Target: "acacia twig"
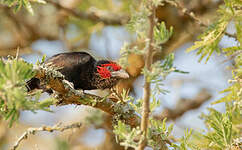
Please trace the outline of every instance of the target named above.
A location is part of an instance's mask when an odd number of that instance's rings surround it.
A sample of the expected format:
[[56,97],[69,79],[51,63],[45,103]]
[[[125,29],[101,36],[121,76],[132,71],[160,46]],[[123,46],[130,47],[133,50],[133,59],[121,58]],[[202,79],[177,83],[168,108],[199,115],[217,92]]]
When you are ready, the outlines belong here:
[[12,150],[16,150],[19,146],[21,142],[29,137],[29,135],[33,135],[37,133],[35,132],[45,131],[49,132],[58,131],[62,132],[69,129],[79,128],[83,125],[79,122],[77,123],[75,123],[61,127],[60,124],[57,124],[53,126],[44,126],[37,128],[32,128],[26,129],[28,130],[24,132],[19,138],[11,149]]
[[[188,16],[192,19],[199,25],[203,27],[207,27],[210,26],[206,23],[205,23],[198,18],[200,17],[198,17],[191,11],[184,7],[179,3],[174,0],[164,0],[165,2],[175,7],[180,10],[181,10],[181,11],[183,14]],[[226,32],[223,33],[229,37],[231,37],[236,39],[236,35]]]
[[240,55],[242,53],[242,49],[240,50],[238,50],[233,54],[229,56],[228,57],[227,59],[222,62],[223,63],[224,63],[233,59]]
[[[147,144],[147,138],[146,140],[148,124],[150,109],[150,82],[148,81],[146,76],[145,75],[144,93],[144,99],[142,107],[142,113],[141,126],[141,130],[143,134],[144,137],[139,145],[138,150],[143,150]],[[155,24],[155,6],[153,6],[152,2],[150,2],[151,4],[150,8],[151,12],[151,14],[149,17],[150,26],[149,29],[149,34],[148,36],[150,41],[149,42],[149,47],[147,51],[146,52],[145,62],[145,66],[150,72],[153,59],[153,52],[154,48],[153,46],[154,40],[153,36]]]

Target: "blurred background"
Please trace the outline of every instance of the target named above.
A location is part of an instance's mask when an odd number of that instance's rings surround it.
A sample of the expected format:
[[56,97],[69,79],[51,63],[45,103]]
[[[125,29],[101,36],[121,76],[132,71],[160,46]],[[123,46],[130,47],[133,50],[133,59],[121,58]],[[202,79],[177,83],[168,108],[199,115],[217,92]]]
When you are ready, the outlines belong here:
[[[19,50],[19,55],[28,62],[35,64],[45,54],[49,57],[57,53],[84,50],[89,52],[97,58],[105,58],[117,61],[120,57],[120,50],[126,42],[134,46],[143,46],[136,39],[136,35],[128,31],[125,25],[128,21],[133,11],[139,9],[140,0],[67,0],[51,1],[47,0],[45,5],[37,4],[33,4],[34,15],[29,14],[24,8],[15,14],[12,9],[0,4],[0,56],[5,57],[9,55],[15,56],[18,48]],[[209,61],[205,64],[204,62],[198,63],[198,58],[194,52],[186,53],[185,51],[202,31],[204,29],[198,25],[181,11],[174,7],[167,4],[163,6],[159,6],[156,11],[156,16],[159,21],[165,21],[167,26],[173,26],[174,30],[174,35],[163,47],[163,51],[155,56],[155,60],[162,60],[167,53],[175,52],[175,66],[179,69],[190,72],[185,74],[172,73],[164,82],[164,89],[170,91],[166,94],[158,95],[158,97],[161,101],[161,105],[157,110],[157,114],[164,112],[164,110],[176,111],[183,102],[197,99],[199,93],[203,95],[203,92],[209,93],[212,97],[204,102],[200,107],[186,112],[173,118],[169,118],[169,123],[174,123],[175,127],[173,133],[174,137],[179,137],[183,135],[186,128],[194,128],[200,130],[205,130],[205,126],[199,116],[202,112],[206,113],[206,107],[213,107],[221,111],[224,111],[224,104],[210,105],[211,102],[217,100],[223,96],[220,92],[228,86],[227,81],[231,77],[230,70],[227,68],[230,64],[223,55],[213,55]],[[19,149],[30,150],[34,149],[43,150],[65,149],[98,150],[105,150],[122,149],[115,143],[115,139],[105,126],[105,122],[101,121],[98,125],[94,123],[90,123],[80,129],[75,129],[70,131],[49,133],[39,133],[25,141],[21,144]],[[97,113],[98,110],[85,106],[67,105],[69,106],[51,106],[52,112],[38,111],[34,113],[27,111],[21,112],[20,121],[11,128],[7,127],[7,123],[2,119],[0,123],[0,149],[8,149],[27,128],[32,127],[38,127],[44,125],[53,125],[60,122],[64,124],[86,120]],[[128,57],[128,65],[127,70],[132,78],[119,84],[119,89],[130,89],[130,94],[137,99],[142,97],[143,86],[144,82],[141,70],[144,64],[143,57],[139,55],[131,54]],[[180,0],[181,5],[195,13],[203,22],[210,23],[216,18],[215,11],[222,2],[221,0]],[[220,44],[221,48],[237,44],[234,39],[224,36]],[[234,25],[230,24],[228,30],[229,34],[234,32]],[[42,99],[48,97],[48,94],[43,94]]]

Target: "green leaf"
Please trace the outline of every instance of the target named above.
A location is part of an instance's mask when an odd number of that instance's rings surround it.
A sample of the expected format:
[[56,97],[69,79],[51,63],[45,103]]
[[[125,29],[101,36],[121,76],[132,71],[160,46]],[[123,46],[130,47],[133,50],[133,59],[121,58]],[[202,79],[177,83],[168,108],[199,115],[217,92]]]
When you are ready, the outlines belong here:
[[161,22],[161,23],[157,25],[154,29],[154,38],[156,42],[155,42],[157,46],[161,46],[159,45],[166,43],[172,35],[173,33],[173,27],[170,27],[170,30],[168,30],[167,31],[166,26],[164,22]]
[[208,135],[203,136],[208,139],[213,146],[216,147],[223,149],[224,149],[230,145],[232,141],[232,116],[231,112],[227,112],[223,114],[214,109],[210,108],[209,111],[210,111],[209,115],[204,115],[203,118],[205,118],[205,122],[206,122],[209,128],[213,129],[213,131],[208,133]]
[[190,47],[186,50],[186,52],[190,52],[195,50],[198,49],[197,51],[197,55],[201,55],[200,56],[199,62],[200,61],[207,56],[207,58],[205,64],[209,59],[211,55],[212,55],[214,51],[220,54],[220,50],[218,46],[218,45],[226,30],[228,23],[230,22],[234,15],[234,13],[233,9],[231,9],[230,3],[228,3],[225,5],[220,7],[219,11],[218,9],[219,17],[218,21],[213,24],[209,26],[205,32],[199,36],[199,41],[194,42],[194,45]]
[[223,48],[222,51],[226,53],[227,56],[233,55],[235,53],[241,50],[242,50],[242,47],[238,46],[233,46],[231,47]]

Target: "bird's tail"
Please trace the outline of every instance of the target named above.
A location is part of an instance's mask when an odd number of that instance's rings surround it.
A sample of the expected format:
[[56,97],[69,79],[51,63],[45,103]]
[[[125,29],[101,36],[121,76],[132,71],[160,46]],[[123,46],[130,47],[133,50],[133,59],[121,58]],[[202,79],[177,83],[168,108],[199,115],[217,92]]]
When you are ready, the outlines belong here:
[[34,78],[30,79],[30,80],[26,82],[26,87],[28,91],[29,92],[35,89],[41,89],[40,82],[41,81],[37,78]]

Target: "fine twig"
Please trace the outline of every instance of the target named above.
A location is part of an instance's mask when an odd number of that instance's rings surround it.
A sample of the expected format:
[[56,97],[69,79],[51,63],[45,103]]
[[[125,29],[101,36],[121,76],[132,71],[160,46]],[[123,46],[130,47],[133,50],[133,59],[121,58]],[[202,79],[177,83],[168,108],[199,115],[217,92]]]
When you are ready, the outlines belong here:
[[[148,124],[150,109],[150,83],[145,75],[144,93],[144,99],[142,109],[141,129],[142,132],[144,137],[141,142],[138,148],[139,150],[143,150],[147,144],[147,138],[146,140]],[[153,55],[154,48],[153,46],[154,40],[153,36],[155,24],[155,5],[154,7],[151,1],[150,4],[151,2],[150,10],[152,11],[150,17],[149,15],[149,20],[150,24],[148,36],[150,41],[149,42],[149,47],[147,51],[146,52],[145,62],[145,66],[150,72],[153,59]]]
[[74,123],[69,125],[63,126],[61,128],[60,124],[57,124],[53,126],[45,126],[37,128],[30,128],[20,136],[14,145],[11,149],[12,150],[16,150],[19,146],[21,142],[29,137],[29,135],[34,135],[37,133],[35,132],[45,131],[49,132],[58,131],[62,132],[69,129],[79,128],[83,125],[79,122],[78,123]]
[[232,60],[238,56],[242,53],[242,50],[239,50],[237,51],[233,54],[229,56],[228,57],[227,59],[222,62],[223,63],[224,63],[228,61]]
[[84,12],[78,11],[78,12],[74,10],[63,6],[57,2],[55,2],[51,0],[46,0],[46,1],[54,6],[59,9],[61,9],[65,11],[71,15],[80,19],[87,19],[96,22],[102,22],[107,25],[122,25],[128,22],[129,18],[127,15],[114,14],[107,12],[92,8],[91,11]]
[[[205,23],[198,18],[200,17],[197,17],[194,13],[183,6],[179,3],[174,0],[164,0],[165,2],[175,7],[180,10],[183,14],[188,16],[192,19],[199,25],[203,27],[207,27],[210,26],[206,23]],[[236,39],[236,35],[226,32],[224,32],[225,35],[229,37],[231,37]]]
[[199,108],[201,105],[208,101],[212,97],[210,93],[205,89],[203,89],[192,99],[187,100],[183,99],[179,100],[176,107],[173,109],[165,108],[161,114],[157,114],[153,116],[153,118],[158,120],[162,120],[166,118],[168,120],[174,120],[180,117],[185,113],[191,110]]

